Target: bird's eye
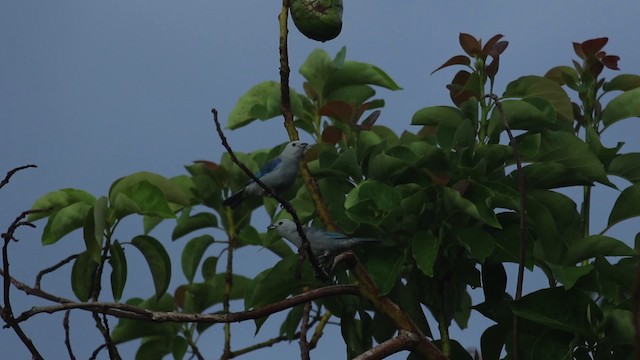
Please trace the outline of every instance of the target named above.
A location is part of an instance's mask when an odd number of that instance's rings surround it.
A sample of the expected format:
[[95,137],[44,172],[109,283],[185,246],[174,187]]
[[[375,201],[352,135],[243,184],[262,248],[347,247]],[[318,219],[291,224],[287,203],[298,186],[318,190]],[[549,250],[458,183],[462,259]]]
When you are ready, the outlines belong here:
[[279,225],[283,225],[283,221],[281,221],[277,224]]

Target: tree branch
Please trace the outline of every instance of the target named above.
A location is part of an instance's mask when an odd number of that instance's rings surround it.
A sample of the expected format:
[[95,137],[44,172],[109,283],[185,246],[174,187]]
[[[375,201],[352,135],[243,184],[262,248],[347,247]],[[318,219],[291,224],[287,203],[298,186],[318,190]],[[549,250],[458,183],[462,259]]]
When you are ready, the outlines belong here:
[[419,340],[414,348],[428,360],[446,360],[446,356],[427,338],[409,316],[396,304],[387,297],[381,295],[379,289],[357,257],[350,250],[334,258],[334,263],[344,261],[358,281],[358,288],[363,297],[367,298],[378,310],[388,316],[396,325],[399,330],[403,330],[416,335]]
[[[122,303],[98,302],[74,302],[48,294],[45,298],[50,299],[55,298],[62,300],[56,305],[36,307],[24,312],[16,318],[16,322],[22,322],[37,314],[46,313],[52,313],[74,309],[79,309],[92,312],[102,313],[116,317],[137,320],[160,322],[193,323],[221,323],[240,322],[260,318],[320,298],[337,295],[359,295],[358,287],[354,285],[333,285],[309,291],[275,303],[270,304],[258,309],[240,312],[224,314],[192,314],[172,312],[158,312]],[[44,291],[29,288],[43,295]]]
[[[14,235],[15,231],[21,226],[25,226],[36,227],[29,222],[21,221],[28,215],[32,213],[42,212],[42,210],[28,210],[22,212],[10,225],[6,233],[0,234],[4,240],[2,248],[2,258],[3,264],[2,269],[4,298],[4,306],[0,308],[0,317],[6,322],[7,326],[11,327],[30,352],[34,359],[42,359],[41,355],[29,337],[24,332],[19,325],[19,321],[15,320],[10,300],[11,279],[10,272],[10,266],[8,258],[8,246],[11,241],[16,239]],[[21,168],[16,168],[7,174],[2,183],[8,183],[10,177]],[[25,167],[31,167],[29,165]]]
[[[293,122],[293,115],[291,110],[289,78],[290,72],[288,53],[288,26],[289,0],[283,0],[281,12],[279,16],[279,27],[280,31],[279,40],[280,70],[281,109],[284,119],[284,125],[291,140],[296,140],[300,138]],[[335,231],[336,229],[325,202],[324,201],[318,186],[305,163],[301,167],[301,174],[306,187],[314,204],[318,215],[329,231]]]
[[372,360],[383,359],[398,352],[412,349],[420,342],[420,338],[415,334],[405,331],[401,331],[399,336],[390,339],[376,346],[356,357],[354,360]]
[[13,169],[8,172],[7,173],[5,177],[0,183],[0,188],[1,188],[8,184],[11,178],[16,172],[29,168],[37,168],[37,165],[33,164],[30,164],[18,167],[17,167]]

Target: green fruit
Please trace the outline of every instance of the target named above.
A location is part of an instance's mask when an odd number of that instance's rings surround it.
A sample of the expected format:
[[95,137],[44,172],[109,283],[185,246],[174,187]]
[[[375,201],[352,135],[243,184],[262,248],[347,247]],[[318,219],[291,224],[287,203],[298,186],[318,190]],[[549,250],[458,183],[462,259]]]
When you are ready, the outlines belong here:
[[311,39],[323,42],[334,38],[339,35],[342,27],[342,19],[343,5],[342,0],[291,0],[290,5],[291,12],[294,23],[300,32]]

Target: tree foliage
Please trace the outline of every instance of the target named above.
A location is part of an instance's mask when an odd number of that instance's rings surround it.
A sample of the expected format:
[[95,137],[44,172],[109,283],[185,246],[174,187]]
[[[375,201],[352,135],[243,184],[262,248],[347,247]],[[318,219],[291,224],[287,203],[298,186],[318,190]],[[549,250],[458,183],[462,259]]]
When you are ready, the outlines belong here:
[[[637,250],[606,234],[615,223],[640,216],[640,153],[623,153],[623,143],[609,149],[599,140],[612,124],[640,116],[640,75],[623,74],[606,79],[609,70],[617,70],[618,57],[604,52],[606,37],[573,44],[577,58],[571,65],[554,67],[542,76],[528,74],[510,82],[501,93],[493,87],[508,42],[498,34],[485,43],[468,34],[459,35],[463,54],[453,56],[435,71],[458,67],[448,88],[453,104],[424,107],[416,111],[407,130],[399,134],[384,126],[384,100],[375,96],[378,89],[401,90],[386,72],[372,64],[349,60],[344,48],[334,56],[317,48],[298,69],[306,81],[289,92],[294,126],[315,141],[304,161],[320,193],[298,182],[286,195],[302,222],[334,227],[345,233],[382,239],[383,244],[358,248],[355,255],[377,287],[375,297],[393,302],[448,358],[473,359],[448,331],[453,322],[465,329],[473,311],[495,322],[482,334],[480,353],[483,359],[631,359],[634,349],[632,318],[636,299],[632,285],[638,263]],[[95,196],[79,189],[63,189],[44,195],[32,207],[50,211],[30,214],[28,221],[45,220],[42,245],[52,245],[81,228],[85,244],[78,244],[79,254],[72,263],[71,288],[79,301],[86,302],[112,297],[118,304],[134,285],[127,282],[130,251],[139,251],[147,262],[155,292],[126,300],[127,305],[158,312],[202,314],[224,305],[223,313],[231,312],[230,301],[247,311],[260,309],[293,296],[334,284],[361,284],[357,272],[339,264],[332,270],[330,283],[319,280],[306,260],[303,267],[297,254],[275,234],[252,226],[253,211],[262,206],[273,221],[290,215],[271,198],[251,198],[233,211],[223,206],[221,201],[247,182],[246,176],[226,152],[219,160],[187,164],[185,173],[170,178],[142,171],[116,180],[105,194]],[[331,318],[338,322],[350,358],[399,337],[399,326],[379,301],[350,292],[313,299],[313,315],[302,305],[290,306],[279,331],[280,340],[295,340],[303,327],[324,327]],[[208,324],[191,321],[160,322],[121,317],[109,336],[114,345],[141,338],[137,359],[156,359],[170,354],[176,359],[186,358],[198,339],[207,339]],[[227,120],[227,129],[239,129],[257,120],[279,124],[282,113],[281,83],[266,81],[253,86],[238,101]],[[248,246],[266,248],[282,260],[251,279],[235,273],[233,266],[221,269],[211,249],[225,250],[232,259],[234,250]],[[593,234],[590,230],[591,188],[604,185],[620,191],[605,228]],[[506,288],[508,263],[544,271],[550,286],[528,294],[515,291]],[[252,171],[280,152],[280,145],[272,149],[235,154]],[[117,237],[121,219],[138,216],[145,230],[130,240]],[[165,247],[169,240],[184,243],[181,264],[172,264]],[[333,223],[321,224],[316,203],[319,194]],[[151,233],[162,221],[173,221],[172,235]],[[584,190],[579,204],[560,190],[574,187]],[[187,281],[172,289],[168,285],[179,267]],[[474,303],[468,289],[482,287],[484,301]],[[624,189],[612,184],[612,176],[628,181]],[[253,318],[258,332],[267,316]],[[98,281],[111,290],[110,297],[99,291]],[[408,345],[414,359],[426,354]],[[211,236],[210,229],[223,231],[224,239]],[[234,355],[227,343],[223,357]],[[429,311],[437,323],[427,321]]]

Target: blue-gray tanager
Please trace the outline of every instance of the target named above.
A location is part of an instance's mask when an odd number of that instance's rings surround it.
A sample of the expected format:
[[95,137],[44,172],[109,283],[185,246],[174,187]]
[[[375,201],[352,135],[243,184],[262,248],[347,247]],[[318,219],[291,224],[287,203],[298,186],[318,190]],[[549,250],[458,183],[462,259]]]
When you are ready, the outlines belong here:
[[[329,256],[333,256],[347,250],[360,243],[367,242],[379,242],[379,239],[369,238],[353,238],[341,233],[329,231],[313,227],[304,227],[305,234],[310,244],[312,251],[317,258],[325,258]],[[275,229],[279,235],[293,243],[298,248],[302,246],[302,240],[297,230],[296,224],[292,221],[288,219],[281,219],[267,227],[271,230]]]
[[[300,162],[308,145],[299,141],[292,141],[287,144],[280,155],[271,160],[264,165],[256,175],[259,180],[273,189],[277,193],[285,191],[295,182],[299,172]],[[252,180],[242,189],[230,197],[223,201],[223,205],[235,208],[247,197],[253,195],[264,196],[265,190]]]

